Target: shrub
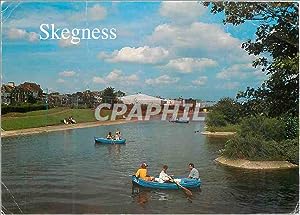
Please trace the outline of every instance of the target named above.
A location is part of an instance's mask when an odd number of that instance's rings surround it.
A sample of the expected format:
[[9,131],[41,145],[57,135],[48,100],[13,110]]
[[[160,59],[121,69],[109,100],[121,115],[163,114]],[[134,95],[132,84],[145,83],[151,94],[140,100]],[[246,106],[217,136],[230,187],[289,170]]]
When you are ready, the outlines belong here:
[[206,122],[208,126],[222,127],[227,125],[229,124],[234,125],[240,122],[241,114],[241,105],[237,102],[234,100],[230,98],[223,98],[216,104],[211,108],[207,117],[206,118]]
[[32,111],[41,110],[46,110],[47,108],[48,107],[44,104],[24,104],[16,106],[11,105],[3,106],[1,108],[1,114],[5,114],[11,112],[18,112],[23,113]]
[[227,122],[224,115],[222,113],[215,111],[214,112],[210,112],[206,118],[206,122],[207,126],[214,126],[219,127],[226,126],[227,124]]
[[248,135],[255,136],[261,136],[264,140],[268,141],[272,140],[277,141],[281,141],[285,139],[285,123],[281,120],[274,118],[269,118],[262,116],[255,116],[257,117],[251,116],[253,117],[248,117],[243,119],[240,124],[240,128],[239,135],[242,136]]

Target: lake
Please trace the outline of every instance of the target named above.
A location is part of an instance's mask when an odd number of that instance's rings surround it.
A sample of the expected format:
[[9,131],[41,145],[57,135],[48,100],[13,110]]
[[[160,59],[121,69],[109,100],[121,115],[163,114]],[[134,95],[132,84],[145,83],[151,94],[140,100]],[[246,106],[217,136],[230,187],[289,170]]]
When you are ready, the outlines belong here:
[[[2,186],[2,198],[3,212],[8,213],[106,213],[185,213],[291,213],[299,200],[299,177],[298,170],[266,171],[243,170],[222,166],[214,162],[219,150],[224,146],[225,139],[219,139],[207,138],[195,130],[204,130],[203,122],[192,122],[188,124],[178,124],[165,121],[148,121],[108,126],[104,126],[47,133],[35,135],[5,138],[2,139]],[[199,171],[202,182],[201,190],[192,190],[193,195],[190,200],[182,190],[152,190],[132,187],[131,177],[142,162],[148,162],[149,175],[158,175],[164,163],[169,166],[168,173],[177,176],[188,176],[188,163],[192,162]],[[110,131],[114,132],[118,128],[127,140],[127,145],[94,145],[94,136],[105,136]]]

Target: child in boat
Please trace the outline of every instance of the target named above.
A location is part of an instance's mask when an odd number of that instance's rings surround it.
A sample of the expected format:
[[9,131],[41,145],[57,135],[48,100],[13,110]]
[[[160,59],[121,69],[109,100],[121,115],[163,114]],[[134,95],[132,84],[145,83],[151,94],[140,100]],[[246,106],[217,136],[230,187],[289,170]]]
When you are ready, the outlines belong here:
[[153,181],[154,179],[154,177],[149,176],[147,173],[147,169],[148,165],[146,163],[142,163],[140,167],[137,171],[135,175],[138,178],[140,178],[146,181]]
[[113,138],[111,133],[110,131],[106,138],[108,139],[112,139]]
[[167,182],[171,182],[172,179],[171,176],[170,176],[166,173],[168,168],[168,167],[167,165],[163,165],[162,171],[160,172],[158,182],[163,183]]

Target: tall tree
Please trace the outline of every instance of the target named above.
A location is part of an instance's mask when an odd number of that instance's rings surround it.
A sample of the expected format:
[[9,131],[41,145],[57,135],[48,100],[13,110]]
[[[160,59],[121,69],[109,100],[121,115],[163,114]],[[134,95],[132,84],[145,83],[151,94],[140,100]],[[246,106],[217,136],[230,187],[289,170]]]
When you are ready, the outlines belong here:
[[258,57],[253,63],[253,67],[261,66],[263,71],[265,71],[269,78],[260,87],[256,89],[248,87],[246,91],[238,93],[237,98],[245,98],[244,104],[254,113],[264,112],[266,115],[273,116],[283,115],[287,113],[294,116],[298,116],[299,92],[299,18],[298,10],[299,4],[295,2],[215,2],[211,3],[205,2],[204,5],[210,7],[211,12],[215,14],[217,13],[224,12],[225,17],[222,23],[227,24],[239,25],[248,21],[257,21],[258,26],[256,32],[256,37],[255,41],[249,40],[243,43],[242,46],[248,53]]
[[117,99],[116,97],[116,93],[114,88],[112,87],[108,87],[106,88],[102,91],[101,98],[102,96],[102,100],[104,103],[108,103],[112,104],[115,103]]

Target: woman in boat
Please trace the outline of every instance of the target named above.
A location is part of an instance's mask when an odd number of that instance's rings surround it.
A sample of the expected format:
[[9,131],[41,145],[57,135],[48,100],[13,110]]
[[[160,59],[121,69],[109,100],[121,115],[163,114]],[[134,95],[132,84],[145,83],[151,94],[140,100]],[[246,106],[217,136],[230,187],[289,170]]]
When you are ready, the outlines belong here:
[[106,138],[109,139],[113,139],[111,132],[109,132]]
[[167,182],[171,182],[171,178],[172,180],[171,176],[170,176],[166,173],[168,168],[168,167],[167,165],[163,165],[162,171],[160,172],[158,182],[163,183]]
[[146,163],[142,163],[140,167],[137,171],[135,175],[137,178],[141,178],[142,180],[149,181],[153,181],[154,179],[154,177],[149,176],[147,173],[147,169],[148,165]]

